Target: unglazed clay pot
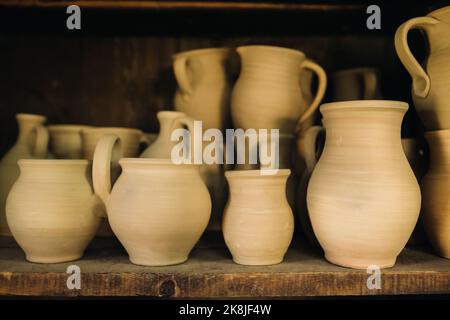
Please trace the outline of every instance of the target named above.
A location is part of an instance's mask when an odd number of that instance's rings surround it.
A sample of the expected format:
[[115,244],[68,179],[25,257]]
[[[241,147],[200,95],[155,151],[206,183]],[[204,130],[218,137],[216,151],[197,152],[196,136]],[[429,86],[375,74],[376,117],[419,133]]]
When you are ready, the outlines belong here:
[[261,175],[261,170],[229,171],[225,173],[230,189],[230,197],[224,213],[223,224],[223,234],[227,245],[236,263],[246,265],[271,265],[281,263],[292,239],[294,227],[293,215],[286,198],[286,182],[291,170],[283,169],[274,175]]
[[173,67],[175,76],[178,84],[178,88],[174,100],[176,110],[182,112],[196,120],[201,120],[204,130],[212,128],[223,130],[229,126],[230,118],[230,93],[231,89],[229,65],[230,53],[230,49],[226,48],[209,48],[182,52],[173,56]]
[[48,130],[43,126],[46,120],[44,116],[29,114],[17,114],[17,118],[19,129],[19,135],[16,143],[4,156],[0,163],[0,236],[11,236],[6,220],[5,207],[8,194],[10,190],[20,173],[17,161],[21,159],[42,159],[47,157],[48,153]]
[[156,115],[159,121],[160,127],[160,131],[158,136],[150,146],[142,153],[140,157],[143,158],[171,159],[172,155],[172,151],[173,147],[179,143],[178,141],[172,141],[172,133],[177,129],[181,129],[185,127],[192,133],[193,132],[193,121],[191,118],[187,117],[185,113],[173,111],[161,111]]
[[320,110],[324,117],[323,122],[326,132],[325,148],[312,174],[307,191],[307,205],[314,232],[325,253],[325,257],[328,261],[341,266],[364,269],[372,265],[384,268],[393,266],[398,255],[406,244],[417,222],[420,210],[421,199],[419,185],[403,151],[400,136],[402,119],[408,107],[406,103],[395,101],[371,100],[362,100],[324,104]]
[[50,150],[53,155],[58,159],[83,159],[83,152],[82,131],[92,128],[90,126],[78,125],[52,125],[47,127],[50,135]]
[[377,69],[371,68],[356,68],[354,69],[347,69],[338,71],[333,73],[333,97],[335,101],[362,100],[381,99],[379,77],[379,73]]
[[190,252],[206,228],[210,217],[211,207],[211,202],[208,191],[200,176],[198,165],[188,164],[175,165],[168,159],[120,159],[122,173],[111,190],[110,168],[112,159],[119,157],[120,152],[113,150],[118,138],[115,134],[102,137],[97,146],[94,159],[93,176],[95,193],[103,200],[106,207],[109,221],[116,236],[128,252],[131,262],[138,265],[157,266],[178,264],[186,261]]
[[15,239],[25,253],[28,261],[39,263],[56,263],[75,260],[81,258],[85,249],[94,236],[99,226],[102,207],[98,198],[93,193],[91,176],[92,164],[86,160],[20,160],[19,164],[21,172],[8,197],[6,208],[8,224]]
[[422,207],[423,211],[423,222],[428,238],[436,251],[441,256],[450,259],[450,130],[442,130],[424,133],[430,149],[430,168],[428,172],[422,180],[421,187],[423,199]]
[[[250,129],[280,129],[280,132],[293,134],[296,128],[305,121],[315,112],[325,93],[326,87],[326,74],[320,66],[306,58],[305,54],[297,50],[279,47],[259,46],[240,46],[237,50],[241,57],[242,64],[240,76],[232,92],[231,105],[232,120],[235,128]],[[306,106],[302,86],[310,86],[310,84],[301,84],[302,74],[305,70],[313,71],[319,78],[318,90],[314,99],[310,106]]]
[[[450,83],[450,6],[448,6],[432,12],[424,17],[417,17],[409,20],[400,26],[397,31],[395,37],[395,45],[399,58],[413,79],[412,94],[416,109],[422,121],[426,131],[437,130],[450,129],[450,95],[449,91]],[[410,29],[420,29],[424,31],[427,36],[429,45],[428,56],[423,66],[419,64],[411,52],[408,46],[408,33]]]

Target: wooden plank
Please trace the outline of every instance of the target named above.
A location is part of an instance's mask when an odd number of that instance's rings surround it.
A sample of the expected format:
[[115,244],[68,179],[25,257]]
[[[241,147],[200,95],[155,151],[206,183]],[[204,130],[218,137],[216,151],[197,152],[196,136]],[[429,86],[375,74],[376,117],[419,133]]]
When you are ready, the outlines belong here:
[[[437,257],[424,249],[405,249],[394,268],[382,270],[381,281],[381,290],[368,290],[366,281],[370,275],[366,271],[348,269],[335,266],[325,261],[320,253],[307,247],[293,248],[289,251],[284,262],[274,266],[255,267],[241,266],[233,263],[229,254],[222,246],[210,246],[200,245],[192,252],[189,262],[177,266],[157,267],[144,267],[132,265],[129,261],[125,251],[119,246],[94,243],[88,251],[83,259],[75,262],[50,265],[35,264],[26,262],[19,248],[0,248],[0,296],[7,296],[141,296],[175,298],[209,298],[294,297],[331,296],[358,296],[420,294],[450,294],[450,261]],[[66,270],[69,265],[78,265],[81,270],[81,290],[69,290],[66,284],[68,277]]]

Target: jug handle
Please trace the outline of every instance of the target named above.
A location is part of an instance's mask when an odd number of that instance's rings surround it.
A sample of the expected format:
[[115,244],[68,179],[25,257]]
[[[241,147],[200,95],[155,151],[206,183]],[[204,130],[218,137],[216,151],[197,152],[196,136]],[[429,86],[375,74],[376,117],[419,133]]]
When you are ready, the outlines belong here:
[[303,135],[303,144],[301,148],[299,148],[300,155],[302,156],[304,160],[306,165],[306,169],[309,174],[311,174],[318,160],[316,149],[316,142],[318,137],[320,133],[324,131],[324,128],[320,126],[313,126],[308,128]]
[[372,99],[376,99],[377,83],[377,78],[375,73],[371,70],[366,70],[363,72],[364,86],[364,94],[363,96],[365,100]]
[[424,99],[428,94],[430,90],[430,78],[411,52],[408,43],[408,38],[407,40],[408,32],[412,29],[423,29],[427,25],[434,25],[440,22],[433,17],[418,17],[409,20],[401,25],[397,30],[395,36],[395,47],[398,55],[401,61],[413,79],[413,90],[416,95]]
[[41,125],[38,125],[33,128],[32,132],[34,132],[36,136],[36,139],[35,139],[33,151],[32,150],[33,157],[40,158],[46,158],[47,156],[48,150],[49,136],[47,128]]
[[325,94],[327,86],[327,76],[323,68],[311,60],[307,58],[302,64],[301,68],[309,69],[310,70],[317,75],[318,79],[318,88],[315,96],[311,104],[300,118],[297,124],[297,132],[300,128],[302,123],[310,117],[316,110],[320,104]]
[[187,64],[188,60],[187,57],[179,57],[175,58],[173,66],[174,70],[175,77],[179,86],[180,90],[184,97],[192,93],[192,89],[187,74]]
[[112,187],[111,176],[111,162],[117,162],[122,156],[122,151],[120,138],[116,135],[112,134],[107,134],[101,138],[97,144],[94,154],[93,167],[92,171],[93,179],[94,192],[102,201],[106,206],[109,200]]

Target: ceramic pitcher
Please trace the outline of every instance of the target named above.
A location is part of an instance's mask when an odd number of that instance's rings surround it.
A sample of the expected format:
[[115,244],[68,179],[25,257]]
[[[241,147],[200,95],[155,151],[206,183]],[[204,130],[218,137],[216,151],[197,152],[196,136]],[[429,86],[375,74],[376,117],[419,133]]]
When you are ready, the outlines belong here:
[[102,207],[98,198],[93,193],[91,176],[92,164],[86,160],[19,160],[20,174],[8,197],[6,208],[8,224],[16,241],[25,252],[27,261],[39,263],[56,263],[80,259],[85,249],[94,236],[99,226]]
[[174,164],[168,159],[154,159],[124,158],[119,161],[122,168],[122,172],[111,191],[111,181],[110,170],[112,159],[120,158],[120,142],[117,146],[118,137],[114,135],[107,135],[100,140],[95,151],[93,170],[94,189],[105,205],[109,221],[113,231],[128,253],[131,262],[138,265],[157,266],[179,264],[186,261],[190,252],[206,228],[211,214],[211,202],[208,191],[199,174],[199,166],[192,164]]
[[[406,22],[399,27],[395,36],[395,45],[399,58],[412,77],[412,95],[416,109],[427,131],[435,130],[450,129],[450,95],[449,91],[450,83],[450,6],[448,6],[432,12],[426,16],[414,18]],[[408,33],[410,29],[420,29],[424,31],[428,39],[429,49],[429,53],[423,66],[419,64],[411,52],[408,46]]]
[[402,120],[408,107],[406,103],[394,101],[372,100],[361,100],[326,104],[322,105],[321,109],[326,136],[324,150],[312,174],[307,193],[307,205],[314,232],[325,253],[326,260],[341,266],[365,269],[372,264],[382,268],[394,266],[397,257],[406,244],[417,222],[420,210],[421,198],[418,183],[402,149],[400,134]]
[[16,117],[18,122],[19,130],[19,135],[16,143],[6,154],[0,162],[0,236],[12,236],[6,223],[5,206],[7,197],[10,190],[20,173],[17,161],[21,159],[46,158],[48,151],[48,130],[43,126],[46,120],[44,116],[29,114],[18,114]]
[[286,197],[286,182],[291,170],[281,168],[276,175],[261,175],[260,170],[229,171],[225,174],[230,187],[230,197],[224,213],[223,224],[223,233],[225,241],[236,263],[246,265],[269,265],[281,263],[292,239],[294,228],[293,214]]
[[440,130],[425,133],[425,137],[428,142],[430,150],[430,169],[422,180],[421,187],[423,199],[423,219],[425,230],[430,241],[437,253],[441,256],[450,259],[450,130]]
[[203,121],[203,129],[217,128],[223,131],[229,125],[230,113],[229,106],[231,86],[230,82],[229,69],[230,49],[226,48],[209,48],[182,52],[173,56],[173,66],[174,72],[178,85],[178,89],[175,95],[174,101],[176,110],[184,113],[194,119]]
[[338,71],[333,74],[333,97],[335,101],[362,100],[380,99],[381,97],[378,70],[373,68],[356,68],[354,69],[347,69]]
[[[305,54],[298,50],[269,46],[244,46],[237,49],[241,57],[241,73],[232,93],[231,104],[232,118],[235,128],[250,129],[280,129],[280,133],[294,133],[297,126],[307,120],[317,108],[324,95],[326,87],[326,74],[320,66],[306,58]],[[306,70],[312,71],[318,76],[319,82],[317,93],[310,106],[306,106],[302,88],[305,84],[301,83],[302,73]]]
[[50,137],[50,150],[53,155],[58,159],[83,159],[83,143],[82,134],[83,130],[87,130],[93,127],[88,126],[78,125],[52,125],[47,127]]

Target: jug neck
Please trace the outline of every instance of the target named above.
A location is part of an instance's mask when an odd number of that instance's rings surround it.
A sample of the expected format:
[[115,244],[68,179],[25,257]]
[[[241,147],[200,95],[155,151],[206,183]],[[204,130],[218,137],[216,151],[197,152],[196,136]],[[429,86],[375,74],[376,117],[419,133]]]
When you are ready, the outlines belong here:
[[19,131],[18,141],[23,142],[23,141],[27,141],[28,143],[29,135],[33,129],[37,126],[42,125],[45,123],[46,119],[45,117],[37,115],[27,114],[18,114],[16,117],[18,123]]
[[157,116],[159,121],[160,127],[160,131],[159,136],[162,137],[168,137],[169,140],[170,138],[173,130],[178,128],[182,128],[181,123],[180,125],[176,125],[176,121],[180,118],[185,117],[185,114],[181,112],[169,111],[162,111],[164,112],[159,112]]
[[230,55],[229,49],[223,48],[213,49],[207,49],[195,50],[179,54],[175,56],[175,59],[179,57],[186,57],[188,61],[188,68],[192,72],[194,79],[196,76],[200,76],[204,79],[209,79],[216,78],[225,79],[229,76],[227,71],[228,65],[227,65]]
[[446,172],[450,173],[450,130],[441,130],[439,131],[434,131],[425,133],[426,139],[429,145],[430,153],[430,170],[435,171],[440,171],[446,168]]

